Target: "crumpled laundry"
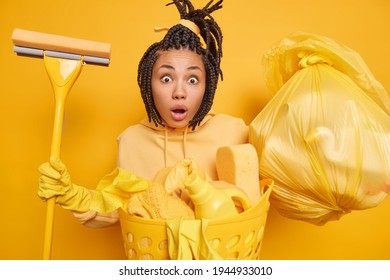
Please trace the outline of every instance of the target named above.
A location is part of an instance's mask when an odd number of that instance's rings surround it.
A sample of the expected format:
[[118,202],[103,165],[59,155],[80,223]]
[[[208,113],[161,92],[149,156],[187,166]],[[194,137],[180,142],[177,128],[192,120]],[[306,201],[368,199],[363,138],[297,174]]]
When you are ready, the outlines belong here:
[[135,175],[131,172],[125,170],[121,168],[115,168],[111,173],[103,177],[98,184],[96,191],[91,201],[90,209],[102,213],[109,213],[114,211],[119,208],[123,208],[125,210],[127,203],[130,198],[132,194],[145,190],[152,184],[151,181],[141,178]]
[[188,193],[184,185],[184,181],[188,174],[195,172],[203,179],[210,180],[207,174],[191,159],[184,159],[176,165],[172,167],[162,169],[155,177],[152,181],[141,178],[128,171],[121,168],[116,168],[109,174],[104,177],[99,183],[91,203],[90,209],[103,213],[108,213],[120,208],[132,215],[153,219],[171,219],[177,217],[184,217],[190,219],[194,219],[193,205]]
[[194,212],[181,198],[174,195],[168,193],[162,185],[154,182],[151,186],[144,191],[132,194],[128,202],[127,210],[129,214],[151,219],[162,219],[166,220],[173,219],[177,217],[181,217],[189,219],[194,219]]

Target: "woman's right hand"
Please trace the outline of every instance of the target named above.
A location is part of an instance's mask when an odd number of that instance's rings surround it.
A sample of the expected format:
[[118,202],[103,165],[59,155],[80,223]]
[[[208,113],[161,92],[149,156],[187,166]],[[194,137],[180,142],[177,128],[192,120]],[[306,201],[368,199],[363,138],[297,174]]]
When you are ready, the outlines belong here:
[[68,172],[66,167],[60,159],[53,157],[51,157],[49,162],[46,162],[40,165],[38,169],[41,174],[39,180],[39,184],[38,195],[42,200],[46,200],[51,198],[55,196],[64,196],[69,190],[72,186],[70,176]]
[[49,162],[46,162],[39,166],[38,170],[41,174],[39,181],[38,196],[45,201],[55,196],[56,203],[67,209],[80,212],[85,212],[89,210],[90,202],[92,196],[88,188],[72,184],[70,175],[64,163],[59,158],[51,157]]

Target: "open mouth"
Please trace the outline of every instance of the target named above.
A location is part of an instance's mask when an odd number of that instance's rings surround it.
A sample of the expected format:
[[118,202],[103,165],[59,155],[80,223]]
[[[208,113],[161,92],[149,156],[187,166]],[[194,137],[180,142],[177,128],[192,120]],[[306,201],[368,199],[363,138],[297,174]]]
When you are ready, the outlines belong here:
[[183,114],[187,111],[183,109],[175,109],[171,111],[174,112],[176,114]]
[[187,112],[186,108],[182,107],[176,107],[178,108],[173,108],[171,111],[171,115],[173,119],[173,120],[177,121],[181,121],[182,120],[186,117],[187,113]]

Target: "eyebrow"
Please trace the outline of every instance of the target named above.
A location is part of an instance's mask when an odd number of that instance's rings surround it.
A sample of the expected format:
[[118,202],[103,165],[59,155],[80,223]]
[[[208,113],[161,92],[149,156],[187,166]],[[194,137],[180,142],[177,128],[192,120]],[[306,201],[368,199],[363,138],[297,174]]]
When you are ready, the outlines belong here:
[[196,66],[191,66],[186,69],[188,70],[197,70],[202,71],[202,69],[200,67]]
[[173,66],[166,64],[161,65],[159,68],[166,68],[174,70],[175,68]]
[[[172,66],[167,64],[164,64],[159,67],[161,70],[161,68],[165,68],[173,70],[174,70],[176,69]],[[186,69],[188,70],[197,70],[202,71],[202,69],[198,66],[191,66]]]

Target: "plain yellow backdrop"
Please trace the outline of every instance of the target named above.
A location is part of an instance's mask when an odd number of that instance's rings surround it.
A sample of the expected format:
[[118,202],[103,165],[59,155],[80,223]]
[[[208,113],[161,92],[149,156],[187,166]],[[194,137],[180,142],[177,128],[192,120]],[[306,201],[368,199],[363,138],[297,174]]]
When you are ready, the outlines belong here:
[[[128,126],[137,122],[144,117],[144,109],[136,81],[138,62],[147,47],[162,37],[153,33],[153,27],[174,25],[179,19],[175,6],[164,7],[168,0],[127,0],[105,1],[101,0],[21,1],[1,0],[0,5],[0,158],[0,259],[41,259],[46,206],[37,196],[38,166],[49,158],[53,119],[54,99],[50,83],[42,59],[19,57],[13,51],[11,35],[14,28],[24,29],[110,43],[113,47],[110,67],[86,65],[68,97],[61,156],[68,167],[74,182],[92,189],[102,177],[114,168],[116,157],[116,136]],[[214,14],[224,33],[224,54],[223,61],[224,81],[219,84],[214,106],[217,111],[241,117],[249,124],[271,97],[265,86],[261,59],[266,50],[279,40],[296,30],[327,36],[359,52],[377,79],[390,91],[390,2],[386,0],[275,0],[245,0],[241,1],[225,0],[223,9]],[[390,259],[390,199],[388,198],[374,209],[353,212],[338,220],[320,227],[303,222],[283,218],[271,207],[262,248],[262,259]],[[125,259],[119,226],[102,229],[89,229],[82,226],[68,211],[56,206],[52,259]],[[193,0],[194,6],[203,6],[208,0]]]

